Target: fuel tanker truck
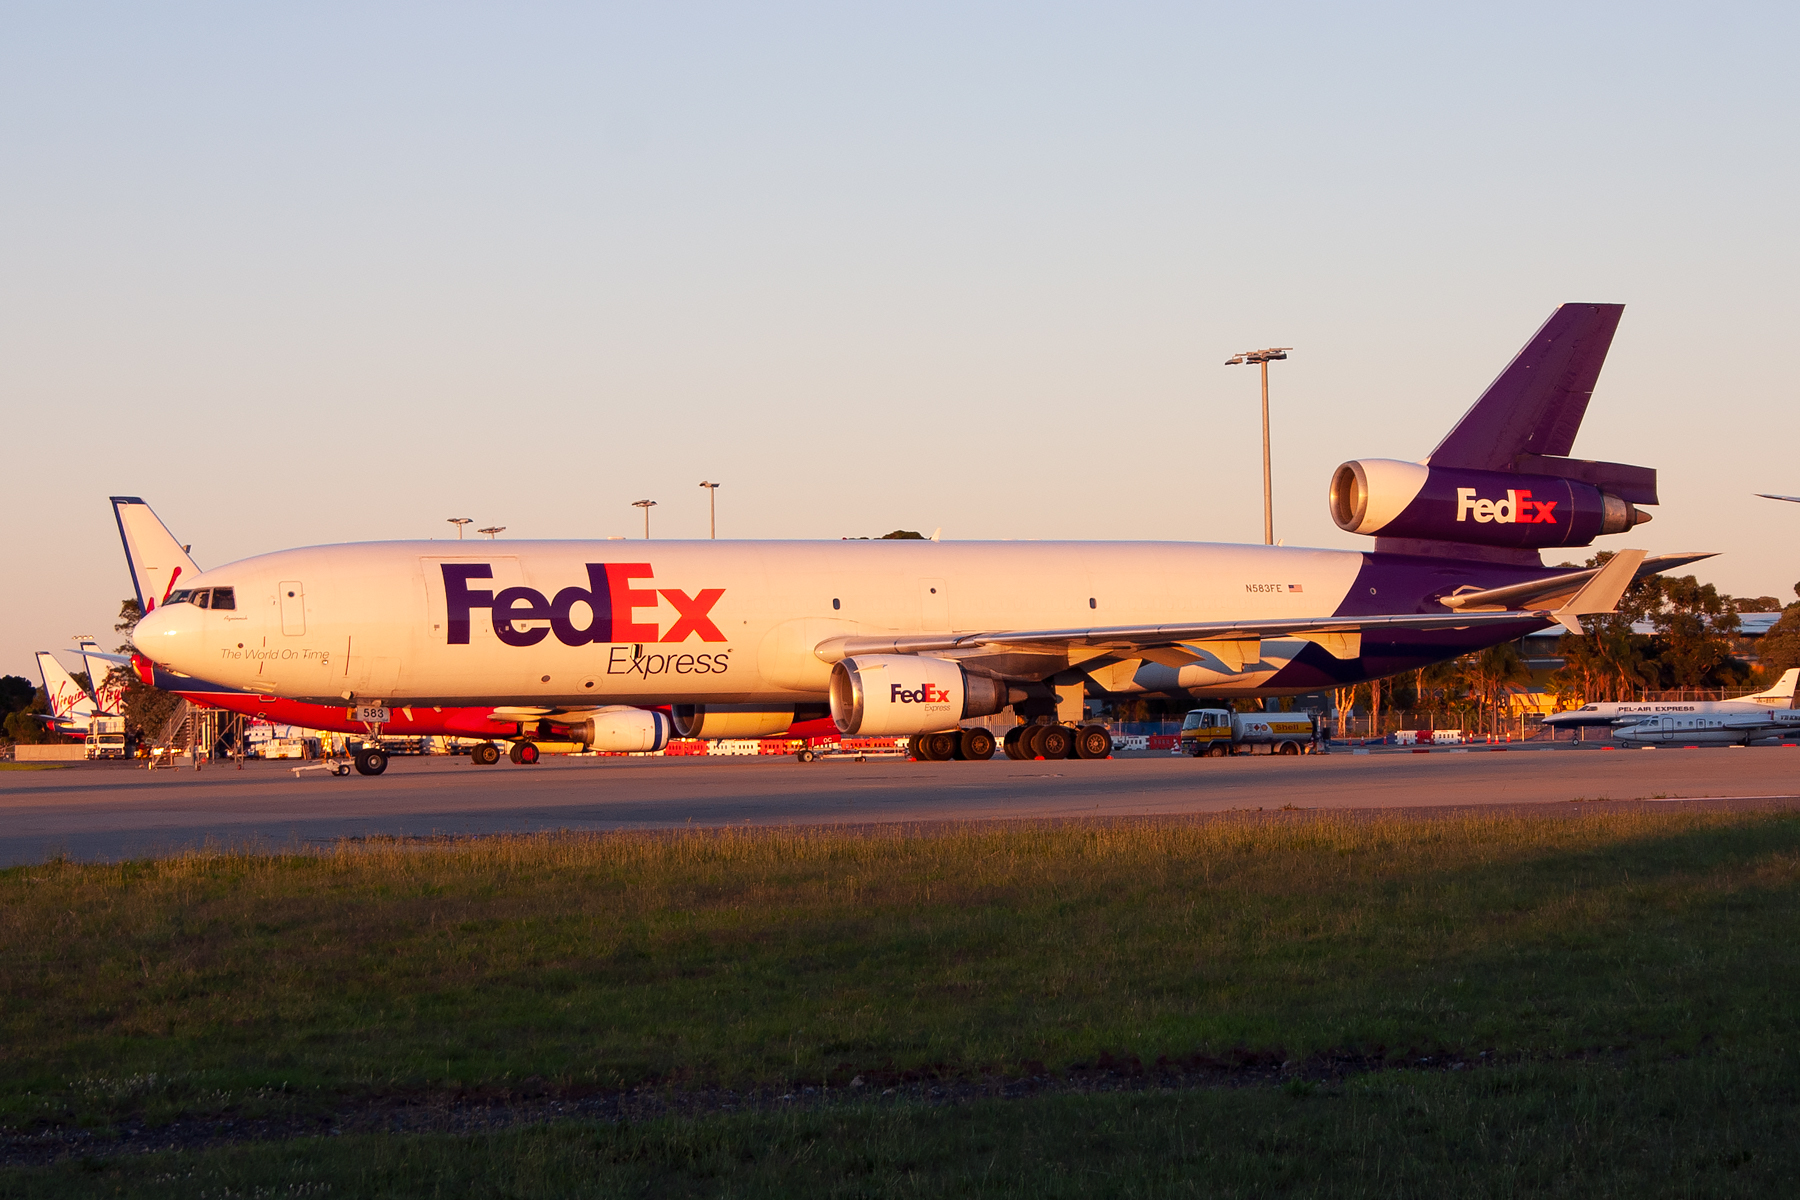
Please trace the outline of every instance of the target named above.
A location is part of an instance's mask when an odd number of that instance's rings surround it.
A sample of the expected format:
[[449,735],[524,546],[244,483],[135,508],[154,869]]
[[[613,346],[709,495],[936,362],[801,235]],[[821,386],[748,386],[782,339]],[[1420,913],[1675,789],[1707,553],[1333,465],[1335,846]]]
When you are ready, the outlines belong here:
[[1295,755],[1312,752],[1317,735],[1316,717],[1309,713],[1241,713],[1220,709],[1195,709],[1186,714],[1179,735],[1179,748],[1191,757],[1251,754],[1259,746],[1268,746],[1271,754]]

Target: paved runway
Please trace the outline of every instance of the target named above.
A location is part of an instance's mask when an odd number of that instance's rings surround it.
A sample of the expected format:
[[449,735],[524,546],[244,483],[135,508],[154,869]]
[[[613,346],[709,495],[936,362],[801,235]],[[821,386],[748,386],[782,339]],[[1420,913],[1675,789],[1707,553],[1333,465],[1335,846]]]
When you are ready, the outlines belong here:
[[1800,752],[1784,748],[1651,751],[1515,750],[1189,760],[1159,755],[1086,761],[924,764],[901,760],[800,764],[789,758],[654,759],[650,758],[548,759],[537,767],[476,767],[463,758],[398,758],[383,777],[295,775],[280,762],[149,772],[119,764],[83,764],[57,770],[0,772],[0,865],[39,861],[58,852],[90,861],[152,855],[203,845],[307,846],[343,837],[639,828],[1173,814],[1279,807],[1367,809],[1673,798],[1800,797]]

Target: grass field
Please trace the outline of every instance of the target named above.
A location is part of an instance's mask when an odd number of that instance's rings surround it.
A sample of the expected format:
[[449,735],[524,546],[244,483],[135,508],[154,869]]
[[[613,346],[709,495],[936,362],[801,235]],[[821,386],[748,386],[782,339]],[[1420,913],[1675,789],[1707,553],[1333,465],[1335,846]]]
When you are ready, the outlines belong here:
[[[113,867],[55,863],[0,872],[0,1120],[14,1132],[197,1127],[213,1119],[335,1123],[346,1134],[19,1166],[0,1179],[0,1194],[337,1195],[1506,1194],[1759,1195],[1799,1190],[1800,815],[1633,811],[1559,818],[1334,819],[1309,817],[850,833],[819,831],[520,837],[428,845],[372,844],[292,856],[199,855]],[[570,1120],[494,1130],[395,1134],[355,1115],[487,1098],[575,1102],[633,1087],[672,1101],[725,1087],[797,1098],[628,1121]],[[1031,1099],[957,1099],[1010,1077],[1051,1081]],[[1145,1090],[1085,1094],[1082,1080]]]

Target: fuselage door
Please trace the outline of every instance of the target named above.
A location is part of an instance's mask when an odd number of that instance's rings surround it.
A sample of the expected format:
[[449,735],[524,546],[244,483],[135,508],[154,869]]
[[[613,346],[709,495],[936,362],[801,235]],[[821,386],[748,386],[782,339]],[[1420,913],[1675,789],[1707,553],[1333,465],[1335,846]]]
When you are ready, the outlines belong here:
[[305,634],[305,610],[303,585],[301,581],[282,581],[278,584],[282,629],[284,635],[296,636]]

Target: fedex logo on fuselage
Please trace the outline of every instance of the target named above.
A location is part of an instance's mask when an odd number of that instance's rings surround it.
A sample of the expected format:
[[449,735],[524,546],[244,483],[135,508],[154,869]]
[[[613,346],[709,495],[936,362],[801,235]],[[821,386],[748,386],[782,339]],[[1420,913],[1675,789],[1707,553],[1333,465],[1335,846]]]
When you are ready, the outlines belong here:
[[951,695],[948,691],[928,682],[918,689],[907,689],[901,684],[890,684],[890,703],[910,703],[947,704],[951,702]]
[[[572,647],[594,643],[680,643],[697,634],[702,642],[724,642],[728,640],[709,616],[725,589],[703,589],[693,596],[674,588],[653,589],[632,587],[633,580],[652,578],[652,565],[645,563],[586,563],[587,586],[566,586],[550,598],[532,587],[508,587],[497,592],[470,587],[472,581],[492,578],[491,564],[443,563],[448,645],[470,644],[470,614],[477,608],[488,608],[496,637],[506,645],[523,647],[537,644],[553,632],[559,641]],[[665,633],[655,621],[641,622],[635,619],[635,610],[657,607],[659,594],[677,610],[677,618]],[[590,614],[586,626],[577,625],[573,608],[583,604]],[[520,630],[513,622],[549,622],[549,626]]]
[[1558,501],[1534,501],[1530,490],[1509,489],[1504,499],[1496,500],[1478,499],[1474,488],[1457,488],[1457,522],[1463,522],[1471,516],[1477,523],[1558,523],[1553,511]]

